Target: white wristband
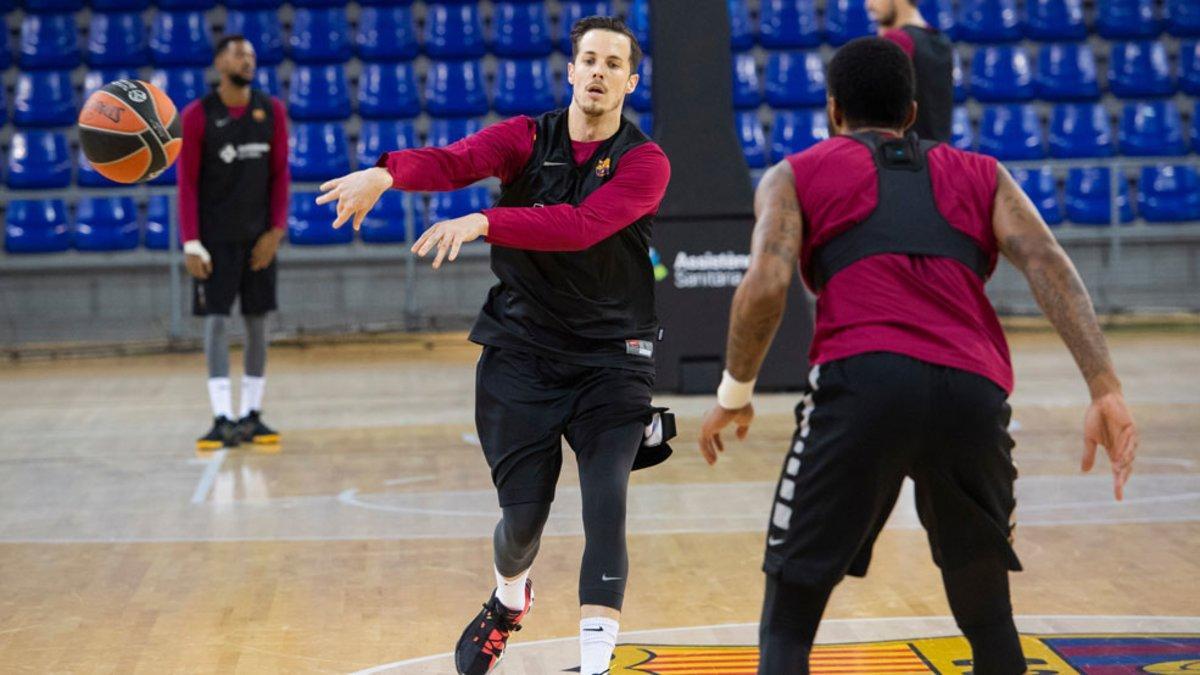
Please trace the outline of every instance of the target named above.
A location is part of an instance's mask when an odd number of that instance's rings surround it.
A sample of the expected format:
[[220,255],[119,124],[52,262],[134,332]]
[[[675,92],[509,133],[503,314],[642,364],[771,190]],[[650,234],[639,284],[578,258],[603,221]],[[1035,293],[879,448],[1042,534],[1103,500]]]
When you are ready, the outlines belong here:
[[738,410],[750,403],[752,397],[756,379],[748,382],[740,382],[733,377],[728,370],[724,370],[717,394],[719,406],[728,410]]
[[199,240],[191,240],[184,243],[183,248],[183,252],[187,255],[194,255],[199,256],[202,260],[206,264],[211,262],[211,257],[209,253]]

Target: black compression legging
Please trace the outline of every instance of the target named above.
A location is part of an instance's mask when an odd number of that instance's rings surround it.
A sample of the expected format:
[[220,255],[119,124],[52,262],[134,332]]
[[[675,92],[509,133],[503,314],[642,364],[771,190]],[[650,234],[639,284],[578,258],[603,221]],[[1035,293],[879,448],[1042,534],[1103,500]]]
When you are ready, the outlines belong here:
[[[641,442],[644,426],[641,422],[634,422],[600,433],[576,449],[581,489],[585,547],[580,571],[579,600],[581,605],[599,605],[621,610],[628,571],[628,557],[625,536],[626,499],[629,477],[634,459]],[[550,513],[550,502],[519,504],[503,507],[503,515],[494,532],[494,558],[497,569],[507,577],[514,577],[530,567],[539,550],[542,531]]]

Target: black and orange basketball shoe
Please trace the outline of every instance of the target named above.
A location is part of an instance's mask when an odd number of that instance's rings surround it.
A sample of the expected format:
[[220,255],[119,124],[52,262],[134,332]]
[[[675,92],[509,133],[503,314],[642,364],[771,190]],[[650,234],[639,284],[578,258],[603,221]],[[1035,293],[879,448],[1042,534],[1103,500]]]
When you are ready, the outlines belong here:
[[280,442],[280,434],[263,423],[259,411],[252,411],[237,422],[237,431],[242,442],[257,444],[276,444]]
[[484,675],[492,671],[503,657],[510,634],[521,629],[520,622],[531,610],[534,598],[531,581],[527,580],[525,591],[525,607],[519,611],[510,609],[503,605],[495,594],[483,605],[483,609],[466,627],[455,648],[455,663],[458,675]]
[[223,447],[238,447],[240,436],[237,427],[233,421],[223,416],[214,417],[213,426],[207,434],[196,441],[197,450],[217,450]]

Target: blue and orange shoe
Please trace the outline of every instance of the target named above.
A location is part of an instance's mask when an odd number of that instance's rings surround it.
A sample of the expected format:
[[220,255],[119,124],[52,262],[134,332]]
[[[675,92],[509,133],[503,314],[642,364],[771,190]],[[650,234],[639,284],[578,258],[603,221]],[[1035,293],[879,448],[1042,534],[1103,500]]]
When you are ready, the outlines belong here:
[[503,657],[511,633],[521,629],[520,621],[531,611],[534,597],[531,581],[526,580],[525,607],[519,611],[510,609],[501,603],[494,592],[481,611],[464,630],[455,648],[455,663],[458,675],[485,675],[493,670]]

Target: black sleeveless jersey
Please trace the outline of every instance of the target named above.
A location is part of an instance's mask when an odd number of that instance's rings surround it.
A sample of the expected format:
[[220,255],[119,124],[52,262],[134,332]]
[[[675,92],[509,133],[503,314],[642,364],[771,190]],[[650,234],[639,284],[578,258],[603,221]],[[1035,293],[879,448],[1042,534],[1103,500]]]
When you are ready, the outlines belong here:
[[200,237],[203,243],[246,242],[255,240],[270,227],[270,166],[271,144],[274,124],[272,103],[268,94],[252,89],[250,102],[244,114],[238,119],[233,118],[214,89],[201,102],[205,115],[205,131],[198,190]]

